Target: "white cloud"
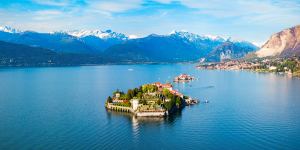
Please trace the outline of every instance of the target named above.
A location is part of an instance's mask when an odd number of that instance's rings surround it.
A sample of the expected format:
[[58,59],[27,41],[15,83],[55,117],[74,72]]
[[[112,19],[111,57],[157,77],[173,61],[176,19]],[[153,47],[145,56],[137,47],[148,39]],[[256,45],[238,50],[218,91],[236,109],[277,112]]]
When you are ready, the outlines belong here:
[[40,11],[39,11],[34,12],[38,15],[60,15],[64,13],[62,11],[54,10],[42,10]]
[[97,10],[106,12],[115,13],[124,12],[129,10],[134,9],[141,7],[141,5],[143,1],[141,0],[132,0],[129,2],[125,0],[117,0],[113,1],[109,0],[105,0],[101,1],[93,1],[89,3],[90,7]]
[[[91,0],[87,1],[82,5],[75,2],[75,0],[31,0],[38,4],[39,8],[30,6],[12,5],[7,8],[0,8],[0,21],[1,25],[8,25],[25,30],[47,31],[81,29],[103,29],[108,28],[120,32],[130,34],[135,34],[141,37],[151,33],[164,34],[173,29],[187,29],[193,33],[206,34],[224,35],[256,42],[261,43],[269,37],[273,33],[300,23],[300,7],[299,3],[288,1],[277,1],[275,4],[268,0],[260,1],[256,0],[252,1],[240,0],[234,1],[214,0],[210,1],[198,0],[154,0],[154,1],[165,4],[158,7],[155,4],[153,7],[145,0]],[[179,7],[163,7],[167,5],[175,6],[173,2],[179,2],[175,5],[181,4],[187,8]],[[51,7],[40,6],[40,5],[55,6]]]
[[267,0],[244,1],[242,0],[233,1],[215,0],[208,1],[200,0],[182,0],[181,3],[187,7],[197,9],[197,14],[203,14],[217,18],[218,18],[239,17],[235,19],[238,21],[244,21],[254,23],[259,23],[261,20],[263,23],[270,22],[274,23],[278,23],[281,19],[285,21],[288,19],[300,19],[300,4],[295,2],[289,1],[281,1],[275,2]]
[[32,14],[33,15],[32,18],[34,20],[50,20],[56,18],[61,17],[61,15],[64,15],[64,12],[57,10],[40,10],[42,11],[37,11]]

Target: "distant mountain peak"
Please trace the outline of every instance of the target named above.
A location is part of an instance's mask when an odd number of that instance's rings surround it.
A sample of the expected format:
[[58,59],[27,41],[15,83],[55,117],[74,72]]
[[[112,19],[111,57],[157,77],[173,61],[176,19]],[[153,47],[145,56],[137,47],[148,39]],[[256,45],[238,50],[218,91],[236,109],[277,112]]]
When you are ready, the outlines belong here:
[[175,30],[171,32],[170,35],[173,36],[177,36],[179,37],[188,39],[189,41],[202,40],[206,40],[221,41],[226,41],[226,39],[220,36],[208,35],[200,35],[188,32],[189,31],[183,30],[178,30],[180,31]]
[[108,30],[103,31],[99,30],[75,30],[67,32],[70,35],[81,38],[84,37],[89,36],[93,36],[103,39],[115,38],[125,40],[129,39],[127,38],[129,37],[124,34],[111,31],[113,30],[108,29]]
[[0,26],[0,31],[11,33],[17,33],[22,32],[20,30],[13,28],[9,26]]

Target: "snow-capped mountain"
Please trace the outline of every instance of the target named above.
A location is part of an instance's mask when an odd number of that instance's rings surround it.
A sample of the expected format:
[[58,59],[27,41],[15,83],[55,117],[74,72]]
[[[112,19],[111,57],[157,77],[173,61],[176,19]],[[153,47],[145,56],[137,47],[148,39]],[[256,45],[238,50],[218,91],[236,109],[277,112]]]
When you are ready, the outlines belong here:
[[173,62],[180,61],[195,61],[202,57],[203,58],[210,57],[209,61],[217,61],[221,60],[225,58],[229,58],[234,59],[242,57],[249,52],[255,51],[257,47],[249,42],[239,41],[231,41],[231,39],[227,39],[220,37],[214,37],[202,36],[184,31],[175,31],[167,35],[162,35],[152,34],[146,37],[137,39],[131,40],[126,41],[121,44],[115,45],[108,48],[105,52],[106,54],[119,59],[120,60],[131,60],[138,61],[142,59],[145,60]]
[[125,34],[119,33],[114,32],[110,30],[103,31],[97,30],[80,30],[67,32],[63,31],[59,31],[46,33],[42,33],[31,31],[26,31],[22,32],[19,30],[6,26],[0,28],[0,40],[13,43],[45,48],[50,49],[57,52],[80,53],[101,53],[107,48],[113,45],[121,43],[124,41],[128,40],[128,38]]
[[0,31],[10,33],[20,33],[21,31],[17,29],[15,29],[9,26],[0,26]]
[[185,31],[175,31],[177,30],[170,32],[170,36],[176,36],[189,40],[191,42],[193,42],[201,40],[207,40],[220,41],[224,42],[227,39],[220,36],[206,35],[200,35],[192,33]]
[[76,30],[72,31],[66,32],[67,33],[70,35],[80,38],[86,37],[89,36],[93,36],[103,39],[110,39],[115,38],[113,39],[127,40],[128,38],[129,37],[124,34],[115,32],[114,32],[111,30],[107,30],[103,31],[99,30]]
[[107,57],[111,60],[121,61],[125,60],[128,61],[142,61],[169,62],[192,61],[198,60],[200,58],[212,57],[212,60],[219,60],[224,57],[223,54],[230,55],[230,58],[234,58],[241,57],[249,51],[253,51],[257,49],[252,43],[235,41],[229,38],[225,38],[218,36],[208,36],[195,34],[185,31],[175,31],[169,34],[163,35],[151,34],[142,38],[130,38],[125,34],[114,32],[110,30],[103,31],[99,30],[87,30],[65,31],[46,33],[42,33],[30,31],[19,32],[21,31],[8,27],[2,27],[0,30],[0,40],[7,42],[45,48],[60,53],[74,53],[98,55],[103,55]]
[[111,30],[107,30],[103,31],[99,30],[76,30],[72,31],[66,32],[65,33],[78,38],[94,50],[98,52],[102,52],[109,47],[113,45],[119,44],[125,41],[129,40],[129,38],[127,35],[120,33],[114,32]]

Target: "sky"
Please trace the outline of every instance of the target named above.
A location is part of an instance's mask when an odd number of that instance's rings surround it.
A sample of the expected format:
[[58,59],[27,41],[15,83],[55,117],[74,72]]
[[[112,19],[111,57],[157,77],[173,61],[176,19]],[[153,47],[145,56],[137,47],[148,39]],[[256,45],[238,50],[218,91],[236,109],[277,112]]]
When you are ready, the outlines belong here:
[[246,40],[261,45],[273,34],[287,28],[300,24],[300,0],[224,0],[128,0],[0,0],[0,26],[6,25],[23,30],[32,30],[42,32],[63,31],[84,29],[91,30],[97,29],[102,30],[111,29],[116,32],[143,37],[153,33],[158,34],[168,34],[175,30],[183,30],[201,35],[217,35],[240,40]]

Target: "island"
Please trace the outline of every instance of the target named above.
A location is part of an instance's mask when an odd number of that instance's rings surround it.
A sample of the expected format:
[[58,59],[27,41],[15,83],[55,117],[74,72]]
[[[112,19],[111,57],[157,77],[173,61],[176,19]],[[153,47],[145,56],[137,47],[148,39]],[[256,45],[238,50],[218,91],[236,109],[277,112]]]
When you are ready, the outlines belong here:
[[175,77],[173,81],[174,82],[188,82],[194,80],[194,77],[190,76],[192,75],[184,74],[180,74],[180,75]]
[[110,110],[116,111],[120,111],[132,113],[136,116],[141,117],[160,117],[167,116],[178,111],[179,111],[187,105],[197,104],[198,100],[192,98],[184,95],[173,88],[172,84],[169,83],[163,84],[159,82],[155,82],[157,83],[145,84],[137,88],[132,89],[128,89],[127,93],[117,90],[113,93],[113,97],[109,96],[106,101],[105,107]]

